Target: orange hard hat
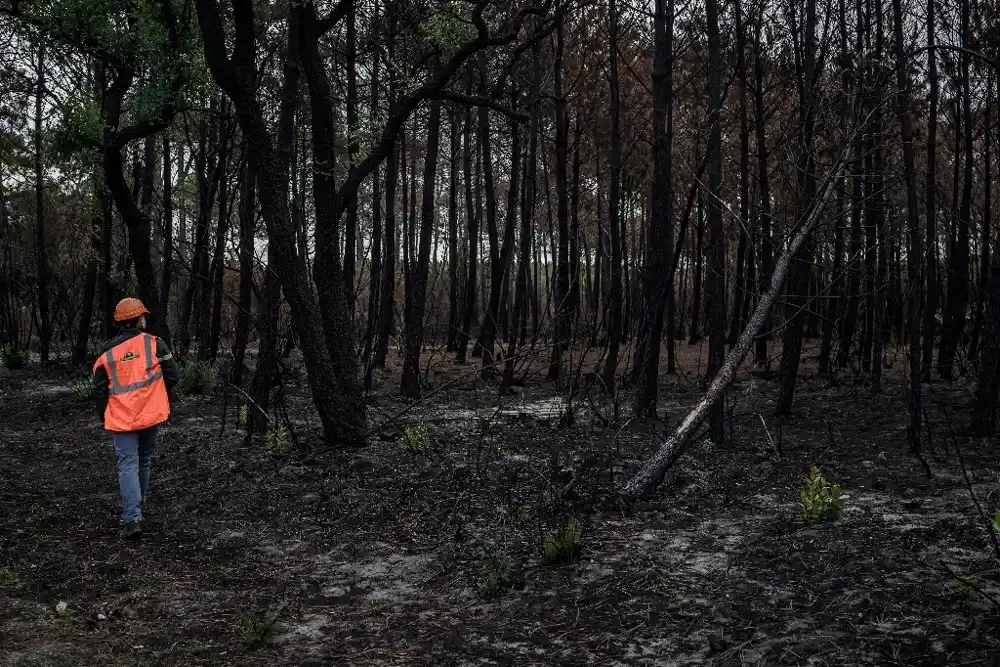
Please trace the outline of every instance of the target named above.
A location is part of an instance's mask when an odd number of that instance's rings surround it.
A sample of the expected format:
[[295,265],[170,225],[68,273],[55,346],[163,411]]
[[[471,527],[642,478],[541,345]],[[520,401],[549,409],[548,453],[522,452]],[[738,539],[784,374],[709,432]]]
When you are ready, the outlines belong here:
[[116,322],[128,321],[149,313],[141,300],[133,297],[128,297],[121,300],[117,305],[114,312],[114,318]]

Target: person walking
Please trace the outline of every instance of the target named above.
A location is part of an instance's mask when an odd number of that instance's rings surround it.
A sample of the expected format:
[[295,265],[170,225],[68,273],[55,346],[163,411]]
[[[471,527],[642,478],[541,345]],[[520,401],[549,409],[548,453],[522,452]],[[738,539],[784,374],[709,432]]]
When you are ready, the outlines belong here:
[[112,432],[117,458],[117,465],[122,504],[123,538],[136,539],[141,536],[142,509],[149,487],[151,460],[159,428],[170,416],[170,396],[180,377],[179,368],[166,342],[145,332],[147,310],[140,299],[129,297],[119,302],[114,312],[114,318],[119,327],[118,336],[104,343],[93,367],[93,382],[97,399],[97,408],[106,430]]

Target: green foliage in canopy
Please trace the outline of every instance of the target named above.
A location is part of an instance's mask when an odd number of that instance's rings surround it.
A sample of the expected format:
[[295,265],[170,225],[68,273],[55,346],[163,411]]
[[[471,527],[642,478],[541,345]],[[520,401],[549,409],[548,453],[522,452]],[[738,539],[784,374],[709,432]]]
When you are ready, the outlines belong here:
[[[200,34],[192,0],[49,0],[27,4],[15,15],[27,33],[42,33],[68,47],[90,62],[92,78],[101,65],[106,65],[106,87],[121,84],[124,89],[119,127],[140,126],[163,118],[164,109],[203,105],[216,88],[204,62]],[[64,154],[87,148],[101,147],[103,139],[103,123],[96,81],[80,87],[59,105],[61,113],[53,139],[57,150]]]
[[432,12],[419,26],[419,31],[426,41],[446,59],[454,55],[460,47],[474,39],[477,33],[476,29],[472,22],[472,5],[451,0],[440,0],[432,3]]

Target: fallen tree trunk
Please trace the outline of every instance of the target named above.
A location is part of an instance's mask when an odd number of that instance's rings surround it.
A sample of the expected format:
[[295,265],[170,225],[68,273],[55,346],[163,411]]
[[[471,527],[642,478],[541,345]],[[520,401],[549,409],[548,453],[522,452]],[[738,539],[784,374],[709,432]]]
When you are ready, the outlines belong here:
[[650,495],[662,481],[666,473],[683,452],[716,403],[721,399],[726,388],[743,362],[760,330],[776,297],[782,288],[792,260],[800,247],[817,225],[827,202],[842,174],[848,156],[845,152],[837,161],[806,219],[785,251],[775,263],[768,291],[762,295],[748,323],[703,397],[685,417],[672,436],[665,441],[653,457],[622,487],[621,494],[624,498],[637,498]]

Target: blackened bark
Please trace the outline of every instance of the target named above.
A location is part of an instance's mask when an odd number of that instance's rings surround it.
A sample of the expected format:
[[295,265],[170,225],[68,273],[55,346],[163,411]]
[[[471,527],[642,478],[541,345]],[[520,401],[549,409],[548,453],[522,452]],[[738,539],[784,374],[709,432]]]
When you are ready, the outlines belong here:
[[990,269],[990,285],[987,304],[983,348],[979,358],[976,392],[973,405],[972,431],[978,435],[992,435],[996,430],[998,389],[1000,391],[1000,254],[993,254]]
[[833,345],[834,332],[837,326],[843,298],[843,268],[845,218],[845,194],[842,184],[838,184],[837,209],[835,216],[834,262],[829,301],[826,305],[823,324],[821,346],[818,365],[818,371],[821,375],[832,374],[831,358]]
[[[103,105],[105,117],[103,156],[103,164],[107,188],[128,230],[128,245],[139,289],[139,296],[150,313],[147,317],[148,329],[154,334],[169,339],[169,331],[166,318],[161,311],[158,283],[151,256],[150,243],[152,228],[150,219],[137,205],[124,174],[123,136],[134,136],[137,132],[130,127],[126,132],[119,128],[125,92],[130,88],[133,76],[121,74],[105,90]],[[106,245],[111,243],[110,233],[105,239]]]
[[937,291],[937,277],[938,267],[936,250],[937,242],[937,200],[937,160],[936,156],[937,142],[937,120],[939,100],[939,88],[936,52],[934,48],[936,35],[935,22],[935,13],[937,0],[927,0],[927,17],[926,21],[928,53],[928,74],[929,90],[927,132],[927,173],[925,187],[926,247],[924,265],[926,302],[924,306],[922,330],[922,381],[930,381],[933,364],[933,352],[938,304]]
[[748,77],[746,61],[746,29],[741,2],[735,4],[737,36],[737,58],[736,77],[739,82],[740,135],[739,187],[740,205],[739,238],[737,252],[737,262],[732,313],[727,344],[734,345],[743,329],[749,313],[749,308],[753,293],[752,281],[753,267],[752,247],[749,236],[750,188],[750,130],[748,93],[747,89]]
[[[217,125],[216,114],[216,102],[213,98],[210,106],[211,130],[203,116],[199,122],[199,133],[198,144],[195,160],[195,175],[198,186],[198,212],[196,220],[195,238],[188,278],[181,305],[178,328],[178,351],[182,356],[187,354],[191,343],[191,318],[193,309],[197,337],[200,338],[203,303],[201,296],[203,285],[208,279],[208,256],[207,245],[208,231],[218,180],[215,176],[218,155],[214,152],[209,155],[209,135],[215,135]],[[199,358],[204,358],[205,350],[198,349]]]
[[[519,182],[521,163],[520,126],[517,121],[512,121],[511,165],[503,241],[501,245],[498,264],[492,270],[489,300],[479,339],[481,343],[483,361],[481,375],[485,381],[495,375],[495,366],[494,347],[498,326],[501,319],[501,306],[507,297],[510,267],[513,250],[515,228],[517,223],[517,213]],[[511,107],[516,109],[516,93]]]
[[992,168],[992,114],[994,81],[991,75],[987,84],[987,98],[984,111],[983,164],[983,217],[980,227],[979,287],[977,297],[974,323],[968,353],[969,359],[975,359],[977,356],[990,285],[991,247],[992,190],[991,186]]
[[[884,185],[884,168],[883,115],[881,106],[876,99],[872,99],[872,131],[869,135],[872,142],[871,158],[870,189],[866,198],[869,241],[875,246],[868,259],[874,263],[870,272],[871,288],[868,294],[871,301],[869,337],[871,353],[867,356],[870,365],[869,388],[874,393],[881,392],[882,359],[887,330],[886,290],[888,274],[886,250],[887,242]],[[883,53],[883,16],[881,0],[875,0],[874,6],[875,34],[875,52]],[[880,62],[872,66],[869,90],[874,93],[879,83],[885,80]]]
[[388,354],[389,341],[393,328],[396,276],[396,261],[399,245],[396,239],[396,194],[398,182],[398,155],[394,150],[386,164],[386,176],[384,242],[383,272],[380,287],[379,337],[376,347],[376,367],[385,368]]
[[[348,5],[346,20],[347,58],[347,87],[346,114],[348,141],[349,178],[354,175],[359,157],[358,122],[357,50],[356,45],[357,39],[356,4],[352,0]],[[355,294],[357,254],[358,218],[358,204],[357,189],[348,194],[345,222],[343,281],[347,308],[353,320],[355,310]]]
[[[570,275],[571,279],[570,298],[570,306],[573,316],[572,329],[576,330],[577,322],[581,313],[581,305],[580,236],[580,213],[579,209],[581,178],[581,149],[582,129],[580,114],[576,113],[575,120],[574,153],[573,163],[571,212],[570,235]],[[512,201],[516,202],[516,197]]]
[[282,289],[276,268],[275,258],[269,257],[265,270],[264,286],[262,298],[258,301],[257,324],[259,335],[258,354],[249,392],[254,405],[248,410],[247,430],[249,435],[267,429],[271,391],[280,381],[277,370],[279,313]]
[[430,103],[430,112],[424,170],[420,230],[414,279],[406,295],[405,322],[405,354],[400,393],[411,398],[419,398],[421,392],[420,355],[424,337],[424,321],[429,273],[432,235],[435,218],[435,196],[436,174],[439,150],[439,138],[441,119],[441,102],[433,99]]
[[908,339],[907,344],[909,368],[907,392],[908,398],[909,422],[907,433],[910,452],[921,457],[921,433],[922,417],[921,380],[922,376],[920,331],[922,316],[921,312],[923,279],[921,273],[920,223],[917,196],[917,184],[910,102],[910,82],[907,74],[903,41],[903,17],[901,0],[892,0],[893,22],[893,38],[896,61],[895,65],[897,86],[896,109],[901,129],[906,197],[908,247],[907,252]]
[[241,172],[239,217],[240,227],[240,251],[239,310],[237,316],[233,348],[233,359],[231,382],[241,387],[245,365],[246,349],[249,337],[251,319],[256,231],[256,171],[253,164],[252,157],[248,156]]
[[691,316],[691,322],[688,345],[694,345],[702,340],[701,320],[702,316],[702,297],[704,262],[704,244],[705,222],[703,199],[700,187],[697,193],[697,225],[694,235],[693,249],[695,266],[693,278]]
[[[757,18],[756,29],[754,65],[754,105],[758,182],[760,201],[760,223],[761,271],[761,297],[766,284],[763,278],[771,273],[773,260],[773,248],[771,236],[771,201],[766,130],[767,122],[764,100],[764,45],[762,41],[764,3],[761,3]],[[755,345],[754,364],[765,369],[770,369],[769,345],[770,335],[765,322],[762,333],[756,340]]]
[[446,341],[446,352],[453,352],[457,350],[457,338],[460,325],[460,294],[458,248],[458,196],[460,167],[459,154],[461,147],[461,139],[458,109],[453,109],[449,115],[450,137],[450,160],[448,214],[448,265],[449,287],[449,310],[448,329]]
[[43,123],[42,100],[45,89],[45,52],[44,43],[39,38],[37,56],[37,74],[35,96],[34,160],[35,180],[35,241],[37,280],[37,297],[38,309],[40,357],[43,366],[49,362],[49,350],[52,333],[49,309],[49,279],[48,258],[45,237],[45,188],[43,166]]
[[[380,297],[382,274],[382,214],[383,206],[380,167],[373,169],[371,202],[372,221],[371,262],[369,269],[369,287],[367,315],[367,330],[365,340],[365,368],[364,387],[366,391],[372,387],[372,374],[375,364],[375,351],[379,337]],[[380,116],[380,82],[379,66],[382,55],[376,30],[371,37],[373,41],[370,82],[371,93],[370,118],[374,124]],[[378,23],[378,3],[375,3],[373,20]]]
[[514,382],[514,369],[519,339],[523,343],[528,315],[527,303],[528,275],[531,258],[531,239],[537,192],[538,138],[540,122],[541,70],[539,60],[539,48],[537,43],[533,43],[531,48],[532,56],[529,141],[526,159],[523,195],[521,202],[519,252],[512,321],[507,336],[507,350],[501,387],[510,388]]
[[[306,366],[309,385],[324,431],[324,437],[329,444],[355,445],[364,443],[365,415],[359,392],[350,395],[338,390],[340,386],[326,341],[318,304],[312,294],[303,258],[297,255],[295,232],[291,224],[288,208],[288,162],[279,156],[255,96],[253,83],[255,73],[253,9],[249,3],[238,3],[233,7],[234,45],[232,60],[226,54],[222,20],[215,0],[197,0],[197,7],[207,63],[214,78],[232,101],[252,159],[258,169],[257,182],[262,212],[268,231],[269,242],[268,249],[269,262],[288,299]],[[298,51],[297,11],[289,16],[288,45],[281,101],[278,146],[287,145],[291,138],[289,129],[298,73],[293,57]]]
[[169,132],[163,134],[162,142],[163,160],[162,177],[163,181],[162,202],[162,217],[161,224],[163,244],[162,270],[160,286],[160,301],[163,305],[163,315],[165,319],[169,314],[169,300],[172,282],[173,252],[173,206],[172,161],[171,148]]
[[341,417],[350,431],[350,438],[356,442],[363,440],[364,418],[363,400],[359,388],[359,368],[354,334],[340,252],[339,215],[335,176],[335,147],[336,137],[332,96],[326,70],[322,65],[318,50],[319,30],[314,7],[310,5],[299,8],[302,33],[298,53],[309,91],[312,132],[313,201],[316,220],[315,232],[316,252],[313,271],[326,345],[335,379]]
[[608,351],[603,373],[603,389],[609,395],[615,395],[619,350],[622,338],[623,316],[623,291],[622,283],[623,257],[619,205],[621,172],[620,97],[618,74],[618,35],[619,25],[617,0],[609,0],[608,7],[610,53],[609,74],[611,129],[610,182],[609,191],[608,224],[611,245],[608,331]]
[[[816,79],[816,0],[807,0],[805,11],[804,39],[800,80],[800,109],[801,125],[797,159],[799,176],[798,181],[800,218],[805,218],[815,197],[816,185],[814,170],[814,106]],[[802,244],[792,264],[789,277],[788,304],[786,308],[786,326],[784,330],[780,371],[782,376],[778,399],[775,409],[777,414],[787,414],[791,411],[802,347],[804,322],[802,311],[806,304],[805,296],[808,288],[813,250],[813,241],[811,235]]]
[[104,185],[98,169],[92,180],[92,187],[94,188],[95,202],[90,236],[91,240],[91,255],[88,261],[84,290],[80,322],[72,359],[72,365],[81,365],[90,361],[89,348],[90,333],[93,320],[94,304],[97,289],[98,267],[101,243],[100,239],[102,211],[97,190]]
[[[643,276],[643,314],[645,325],[640,333],[638,350],[635,362],[638,388],[635,401],[635,413],[641,417],[655,416],[658,388],[660,350],[664,324],[664,308],[670,306],[666,297],[672,281],[671,253],[673,244],[672,223],[673,210],[672,167],[672,141],[673,30],[674,12],[673,0],[656,0],[654,7],[654,57],[652,78],[653,108],[653,174],[651,186],[651,212],[647,233],[647,253]],[[667,325],[668,339],[674,335]],[[668,350],[673,347],[668,340]]]
[[556,44],[554,65],[555,141],[556,163],[555,182],[557,201],[558,247],[556,261],[554,334],[548,376],[560,388],[566,379],[562,361],[563,354],[569,347],[572,319],[572,305],[570,296],[569,233],[568,133],[567,106],[563,91],[563,54],[564,46],[563,27],[561,19],[556,31]]
[[[709,382],[718,374],[725,359],[726,317],[726,242],[722,217],[722,178],[723,174],[721,121],[722,105],[722,56],[719,29],[718,0],[707,0],[709,63],[708,90],[709,106],[709,134],[708,151],[709,193],[707,266],[706,305],[709,339],[709,356],[706,375]],[[720,400],[715,403],[710,415],[710,436],[714,443],[724,443],[724,401]]]
[[227,165],[229,150],[228,140],[229,134],[228,126],[229,120],[226,108],[226,101],[224,97],[219,100],[223,126],[220,130],[221,142],[219,148],[222,165],[219,170],[220,176],[217,231],[210,274],[212,282],[212,304],[207,351],[208,359],[213,360],[217,358],[221,335],[222,317],[222,309],[224,298],[224,279],[226,264],[226,243],[229,231],[230,218]]
[[463,364],[467,362],[468,347],[476,308],[476,296],[479,238],[479,207],[475,207],[473,201],[472,142],[472,121],[471,110],[466,109],[463,142],[463,177],[465,188],[466,216],[468,231],[466,254],[467,276],[466,280],[462,327],[459,334],[457,354],[457,363]]
[[[974,148],[970,87],[970,57],[964,53],[960,55],[961,69],[962,127],[964,143],[964,163],[963,182],[954,243],[949,246],[947,292],[937,364],[940,377],[945,380],[951,380],[958,346],[964,334],[969,296],[970,258],[970,234]],[[961,0],[961,13],[962,46],[967,47],[971,38],[970,23],[970,0]]]

